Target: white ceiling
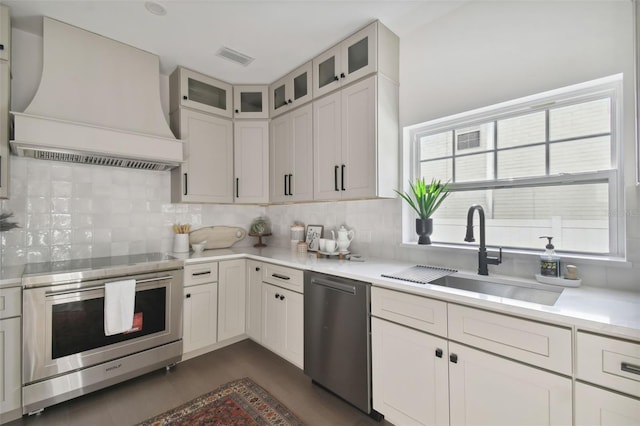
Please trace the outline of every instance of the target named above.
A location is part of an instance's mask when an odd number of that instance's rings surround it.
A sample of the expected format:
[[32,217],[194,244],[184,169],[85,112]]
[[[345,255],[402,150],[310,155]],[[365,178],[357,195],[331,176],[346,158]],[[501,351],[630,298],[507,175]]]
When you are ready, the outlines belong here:
[[[178,64],[234,84],[271,83],[291,70],[312,58],[375,19],[379,19],[401,38],[413,29],[440,17],[464,3],[458,0],[349,0],[326,0],[322,1],[292,0],[277,1],[265,0],[198,0],[157,0],[166,10],[166,16],[156,16],[146,10],[145,1],[131,0],[78,0],[72,1],[50,0],[39,1],[25,0],[2,0],[11,10],[13,28],[41,35],[41,16],[47,16],[105,36],[156,54],[160,57],[161,73],[168,75]],[[214,55],[222,45],[256,58],[249,66],[244,67]]]

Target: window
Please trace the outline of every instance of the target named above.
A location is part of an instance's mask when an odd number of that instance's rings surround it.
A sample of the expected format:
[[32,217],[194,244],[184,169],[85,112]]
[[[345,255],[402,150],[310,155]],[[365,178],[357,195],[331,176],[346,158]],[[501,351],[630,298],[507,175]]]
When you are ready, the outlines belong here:
[[[433,242],[463,244],[468,208],[473,204],[483,205],[486,217],[486,237],[488,244],[507,248],[540,250],[545,244],[538,237],[545,235],[554,236],[554,244],[558,250],[579,253],[623,255],[623,219],[614,212],[622,210],[622,197],[618,134],[621,98],[622,75],[609,77],[405,128],[405,148],[410,150],[410,163],[405,170],[406,182],[422,176],[428,181],[434,178],[451,183],[452,194],[434,215],[434,231],[431,237]],[[407,220],[405,240],[416,240]]]

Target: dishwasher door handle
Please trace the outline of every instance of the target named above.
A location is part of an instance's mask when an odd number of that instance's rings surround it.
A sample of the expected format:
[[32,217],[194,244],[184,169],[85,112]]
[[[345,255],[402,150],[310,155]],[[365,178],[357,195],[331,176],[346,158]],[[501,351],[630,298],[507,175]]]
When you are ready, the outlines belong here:
[[312,278],[310,283],[321,286],[352,295],[356,295],[356,286],[344,283],[335,282],[318,278]]

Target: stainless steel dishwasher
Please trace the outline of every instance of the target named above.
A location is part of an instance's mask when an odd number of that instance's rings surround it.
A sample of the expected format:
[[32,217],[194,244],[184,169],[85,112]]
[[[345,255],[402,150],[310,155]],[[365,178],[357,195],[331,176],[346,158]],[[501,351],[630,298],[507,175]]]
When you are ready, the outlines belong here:
[[379,421],[383,417],[372,408],[371,383],[370,292],[370,283],[346,279],[329,275],[305,271],[304,282],[304,372],[317,384],[330,391]]

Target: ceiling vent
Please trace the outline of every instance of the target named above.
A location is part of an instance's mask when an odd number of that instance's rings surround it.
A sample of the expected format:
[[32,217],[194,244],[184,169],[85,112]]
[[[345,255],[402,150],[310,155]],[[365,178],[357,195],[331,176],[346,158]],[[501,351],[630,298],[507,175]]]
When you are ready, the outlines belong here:
[[216,56],[223,58],[241,65],[246,67],[255,59],[249,56],[232,49],[222,46],[224,47],[220,48],[216,54]]

